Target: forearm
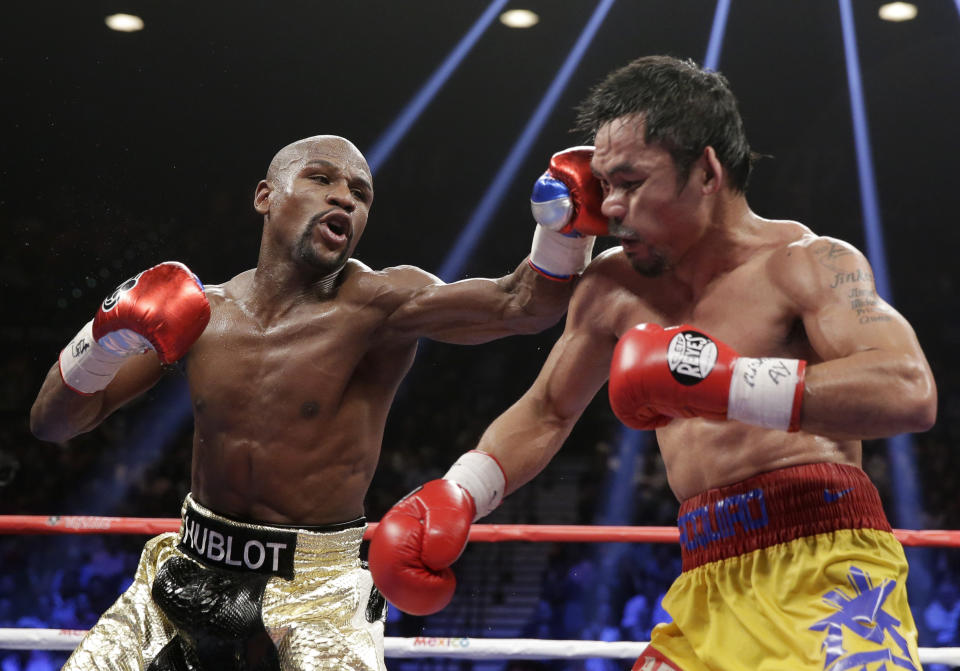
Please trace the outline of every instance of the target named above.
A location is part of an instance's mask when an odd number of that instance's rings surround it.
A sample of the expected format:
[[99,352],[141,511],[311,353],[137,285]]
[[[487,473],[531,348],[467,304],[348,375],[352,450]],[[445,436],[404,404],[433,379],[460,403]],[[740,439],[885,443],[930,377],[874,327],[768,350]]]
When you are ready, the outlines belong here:
[[513,333],[537,333],[556,324],[566,311],[571,296],[576,285],[577,278],[563,281],[548,278],[535,271],[525,259],[512,274],[499,279],[498,283],[507,298],[503,315],[503,324]]
[[104,392],[100,392],[87,396],[82,395],[68,388],[63,382],[59,369],[59,364],[55,363],[48,372],[41,389],[31,409],[30,418],[30,430],[39,439],[51,442],[62,442],[93,428],[99,423],[103,406]]
[[115,410],[153,386],[163,376],[163,369],[155,352],[151,350],[145,353],[128,357],[104,388],[81,393],[67,386],[62,376],[59,362],[51,368],[31,410],[30,421],[31,431],[39,438],[52,442],[62,442],[96,427]]
[[893,353],[876,350],[869,350],[807,367],[800,428],[810,433],[841,439],[869,439],[887,437],[901,433],[926,431],[933,425],[936,416],[937,394],[932,375],[924,359],[911,353]]
[[558,281],[542,277],[524,261],[513,273],[497,279],[477,278],[462,280],[452,284],[432,286],[424,289],[419,296],[409,301],[390,318],[390,323],[384,332],[390,337],[399,332],[454,344],[480,344],[508,336],[538,333],[556,324],[565,312],[576,281]]
[[544,409],[541,404],[528,397],[523,397],[489,426],[481,438],[476,450],[492,455],[499,462],[506,478],[505,494],[510,494],[531,480],[544,469],[563,444],[572,429],[575,419],[563,419]]

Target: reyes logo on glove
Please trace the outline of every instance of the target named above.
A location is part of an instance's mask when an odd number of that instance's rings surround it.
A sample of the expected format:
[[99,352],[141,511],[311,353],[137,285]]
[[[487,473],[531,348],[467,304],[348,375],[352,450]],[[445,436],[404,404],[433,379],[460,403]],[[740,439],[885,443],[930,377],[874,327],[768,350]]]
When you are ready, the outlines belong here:
[[712,370],[717,360],[718,352],[716,344],[704,334],[691,330],[679,332],[670,342],[667,354],[667,360],[671,373],[678,383],[688,386],[695,385],[707,377]]
[[140,277],[143,273],[142,272],[137,275],[123,282],[114,292],[103,301],[101,308],[102,312],[107,312],[114,308],[118,303],[123,293],[125,293],[133,289],[137,284]]

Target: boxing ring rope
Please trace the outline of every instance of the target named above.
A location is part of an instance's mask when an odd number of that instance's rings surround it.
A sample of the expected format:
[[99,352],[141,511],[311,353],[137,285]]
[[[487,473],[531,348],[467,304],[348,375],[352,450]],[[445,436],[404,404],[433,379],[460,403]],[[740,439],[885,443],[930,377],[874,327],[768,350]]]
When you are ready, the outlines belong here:
[[[385,656],[395,658],[439,657],[467,659],[574,659],[597,658],[629,659],[639,657],[647,642],[525,639],[484,639],[464,637],[421,637],[409,638],[385,637]],[[676,527],[660,527],[479,524],[471,527],[470,540],[476,542],[623,542],[678,543],[680,533]],[[86,516],[0,515],[0,534],[135,534],[154,535],[180,529],[180,518],[139,518]],[[11,628],[0,628],[0,649],[18,649],[73,650],[86,632],[81,630]],[[893,532],[904,546],[960,547],[960,530],[898,530]],[[920,661],[924,664],[939,663],[960,665],[960,648],[919,648]],[[370,523],[365,535],[368,539],[378,524]]]
[[[481,639],[465,637],[423,637],[409,638],[385,637],[385,656],[395,658],[439,657],[469,659],[495,659],[499,658],[528,659],[564,658],[577,659],[600,657],[627,659],[638,658],[646,643],[640,642],[614,642],[526,639]],[[73,650],[85,634],[83,630],[9,628],[0,628],[0,649],[18,649]]]
[[[385,637],[385,656],[391,658],[414,658],[435,657],[479,660],[484,659],[584,659],[591,658],[636,659],[646,646],[647,642],[610,642],[575,640],[517,639],[483,639],[464,637],[423,637],[409,638]],[[86,632],[81,630],[6,628],[0,628],[0,649],[36,650],[74,650]],[[924,664],[937,663],[960,663],[960,648],[919,648],[920,661]]]
[[[503,542],[514,541],[537,542],[623,542],[678,543],[680,530],[672,526],[593,526],[559,525],[485,524],[472,525],[469,540],[473,542]],[[82,516],[0,515],[0,534],[135,534],[152,535],[179,530],[180,518],[145,518]],[[893,533],[904,546],[943,547],[960,547],[960,530],[909,530],[895,529]],[[364,538],[369,540],[379,523],[369,523]]]

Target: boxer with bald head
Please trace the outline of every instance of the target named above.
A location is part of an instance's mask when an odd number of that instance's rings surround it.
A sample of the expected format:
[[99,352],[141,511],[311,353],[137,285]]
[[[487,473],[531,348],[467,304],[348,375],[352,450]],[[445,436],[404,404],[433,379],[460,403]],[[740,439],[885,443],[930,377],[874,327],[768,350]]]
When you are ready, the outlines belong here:
[[[159,536],[147,543],[134,584],[100,620],[67,663],[67,669],[384,669],[382,642],[385,605],[357,555],[365,526],[363,501],[377,465],[387,414],[398,387],[413,361],[419,337],[473,345],[513,334],[537,332],[555,323],[564,312],[574,281],[588,260],[593,237],[538,229],[530,257],[505,277],[447,283],[411,265],[375,271],[351,257],[366,227],[374,194],[371,172],[355,145],[337,136],[316,136],[290,144],[277,153],[255,191],[254,206],[264,220],[257,266],[219,285],[205,285],[182,263],[162,263],[123,283],[65,349],[47,377],[31,412],[31,428],[39,438],[60,442],[92,428],[161,379],[165,365],[182,359],[189,384],[195,423],[190,493],[184,503],[181,532]],[[584,210],[567,225],[577,227],[591,215]]]
[[752,159],[737,104],[725,77],[688,61],[656,56],[642,58],[608,75],[582,104],[580,122],[596,143],[590,168],[603,193],[601,211],[621,245],[593,259],[573,295],[564,331],[529,390],[485,431],[478,448],[460,458],[443,479],[430,482],[388,512],[372,538],[369,560],[378,587],[399,608],[424,615],[445,606],[455,586],[450,566],[465,546],[469,524],[537,474],[561,447],[587,405],[607,381],[613,412],[629,427],[655,430],[670,486],[681,504],[679,522],[683,571],[662,602],[674,621],[653,630],[650,646],[633,667],[636,671],[918,669],[916,631],[906,598],[907,562],[884,514],[877,491],[861,469],[861,440],[929,429],[936,417],[936,387],[926,358],[909,323],[877,294],[870,265],[861,253],[845,242],[817,235],[797,221],[765,219],[752,212],[745,195]]

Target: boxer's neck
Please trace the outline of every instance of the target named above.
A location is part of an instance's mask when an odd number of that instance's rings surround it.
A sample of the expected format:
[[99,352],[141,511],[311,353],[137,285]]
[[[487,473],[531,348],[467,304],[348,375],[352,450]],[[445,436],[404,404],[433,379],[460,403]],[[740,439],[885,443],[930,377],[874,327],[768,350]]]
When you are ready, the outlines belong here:
[[301,303],[306,299],[322,299],[332,298],[336,292],[337,283],[347,264],[344,264],[331,272],[318,278],[297,277],[286,269],[274,267],[264,268],[258,266],[255,270],[246,303],[247,307],[258,315],[258,320],[271,321],[278,315],[286,311],[291,304]]
[[329,296],[333,293],[335,285],[340,274],[345,266],[344,264],[331,273],[321,278],[316,284],[320,296],[324,297]]

